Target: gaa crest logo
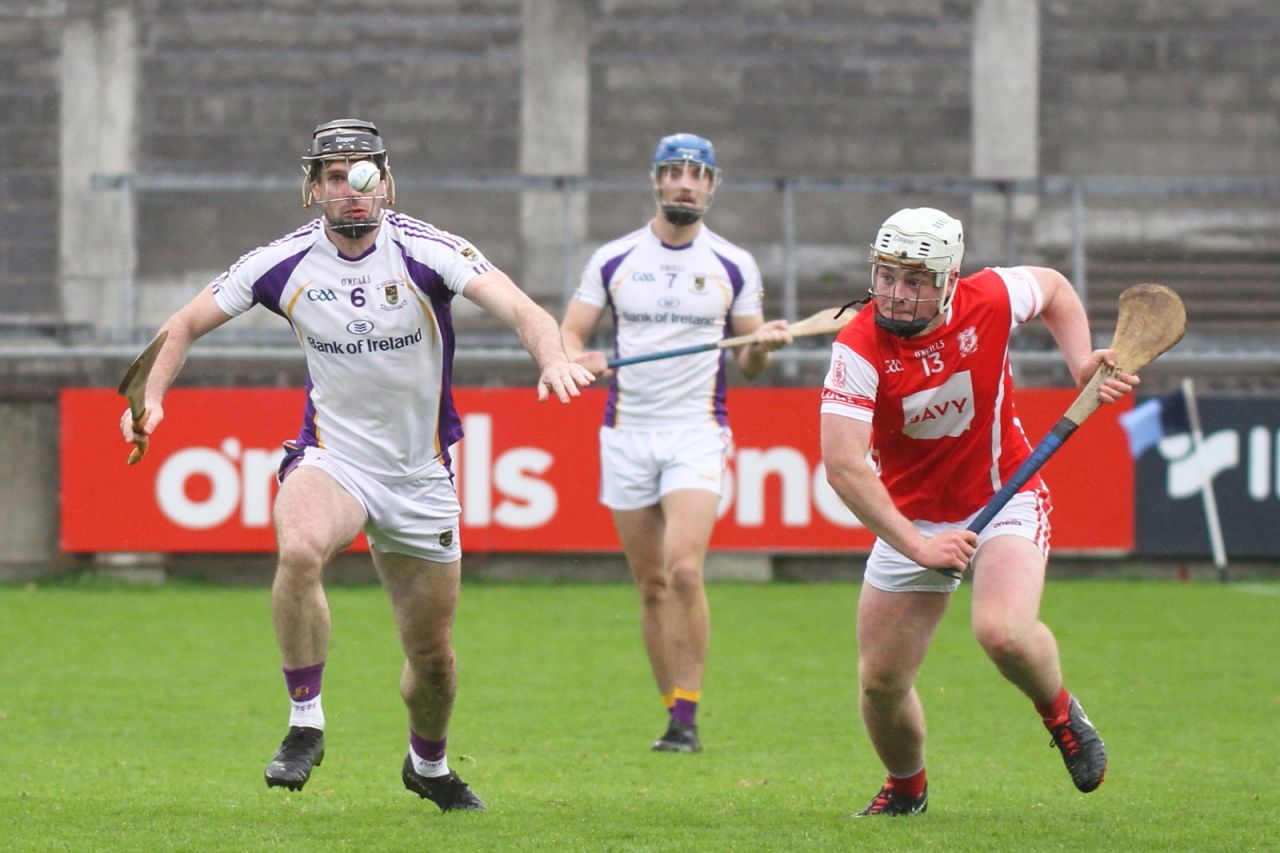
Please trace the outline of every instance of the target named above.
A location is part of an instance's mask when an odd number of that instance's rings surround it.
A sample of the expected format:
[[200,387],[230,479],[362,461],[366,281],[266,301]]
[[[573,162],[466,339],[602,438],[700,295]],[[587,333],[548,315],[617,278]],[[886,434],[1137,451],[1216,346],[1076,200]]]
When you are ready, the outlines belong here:
[[448,548],[452,546],[454,537],[453,530],[447,530],[440,533],[438,539],[440,547],[444,548]]
[[459,250],[459,254],[465,259],[473,263],[479,262],[480,258],[479,254],[474,248],[467,246]]
[[971,326],[961,331],[958,336],[959,349],[962,357],[976,352],[978,345],[978,341],[976,328]]
[[695,276],[693,280],[692,288],[694,292],[700,293],[706,290],[706,276]]

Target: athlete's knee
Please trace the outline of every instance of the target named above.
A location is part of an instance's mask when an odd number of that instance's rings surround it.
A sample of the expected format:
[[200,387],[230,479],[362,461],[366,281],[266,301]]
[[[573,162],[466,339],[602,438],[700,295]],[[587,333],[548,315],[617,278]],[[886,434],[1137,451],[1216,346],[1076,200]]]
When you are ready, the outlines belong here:
[[892,705],[900,702],[909,694],[912,687],[912,680],[910,676],[892,667],[873,666],[865,662],[859,666],[859,689],[865,699],[877,706]]
[[303,536],[281,537],[278,545],[277,568],[278,575],[291,580],[301,580],[305,579],[318,580],[328,558],[328,549],[323,547],[312,538]]
[[636,574],[635,582],[643,605],[647,607],[661,605],[669,597],[671,590],[670,579],[663,571],[657,570]]
[[989,658],[998,663],[1020,661],[1029,655],[1029,630],[1009,620],[997,618],[975,618],[973,626],[974,636]]
[[420,640],[406,643],[404,650],[408,665],[418,679],[432,682],[451,677],[456,667],[456,657],[451,644],[446,640],[425,637]]
[[303,575],[310,574],[319,574],[336,553],[350,542],[338,540],[334,531],[323,529],[296,529],[288,527],[277,527],[277,550],[278,566],[286,571]]
[[675,560],[670,568],[670,585],[676,595],[685,596],[698,593],[703,587],[703,566],[701,560],[693,557],[686,557]]

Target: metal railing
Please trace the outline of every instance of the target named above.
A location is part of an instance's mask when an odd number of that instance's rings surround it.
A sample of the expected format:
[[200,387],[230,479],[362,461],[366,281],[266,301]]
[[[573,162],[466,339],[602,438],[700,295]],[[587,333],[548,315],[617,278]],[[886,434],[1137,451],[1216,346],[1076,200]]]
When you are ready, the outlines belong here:
[[[1037,179],[1005,180],[920,175],[828,178],[804,176],[761,178],[734,177],[733,193],[769,194],[778,198],[781,267],[780,308],[782,315],[794,319],[801,307],[797,231],[797,199],[807,195],[879,195],[969,199],[984,196],[1001,200],[1000,256],[1011,265],[1018,255],[1016,203],[1017,198],[1066,199],[1069,227],[1067,250],[1072,281],[1087,302],[1089,287],[1089,261],[1086,222],[1089,199],[1133,199],[1137,201],[1181,199],[1268,203],[1280,199],[1280,178],[1157,178],[1110,176],[1045,176]],[[5,343],[0,335],[0,359],[116,358],[133,352],[150,331],[139,327],[137,320],[137,195],[143,193],[297,191],[296,179],[238,174],[147,174],[93,175],[92,190],[119,192],[121,328],[116,335],[98,333],[96,341],[75,341],[62,345]],[[615,191],[648,193],[648,185],[640,178],[498,175],[482,177],[452,176],[397,179],[402,188],[466,192],[556,192],[562,197],[561,253],[566,284],[577,279],[572,259],[580,248],[571,224],[572,199],[583,193]],[[298,358],[292,337],[225,342],[195,349],[192,358],[273,361]],[[1196,363],[1280,363],[1280,346],[1220,341],[1180,355],[1176,350],[1165,357],[1166,363],[1185,358]],[[481,335],[478,346],[460,346],[458,360],[503,361],[526,357],[508,338],[487,340]],[[782,363],[825,359],[827,354],[798,348],[777,354]],[[1057,358],[1056,352],[1016,351],[1015,359],[1028,362]],[[1277,223],[1276,245],[1280,245],[1280,227]]]

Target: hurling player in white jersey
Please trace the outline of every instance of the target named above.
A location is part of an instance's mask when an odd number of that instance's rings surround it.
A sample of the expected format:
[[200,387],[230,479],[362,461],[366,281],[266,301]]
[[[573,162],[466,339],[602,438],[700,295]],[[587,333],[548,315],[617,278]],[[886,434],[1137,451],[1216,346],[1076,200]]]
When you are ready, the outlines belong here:
[[[445,810],[485,808],[482,802],[448,765],[445,740],[457,684],[451,634],[460,583],[459,509],[447,450],[462,434],[450,394],[454,333],[449,304],[461,293],[514,329],[540,369],[536,394],[569,402],[594,376],[566,356],[555,321],[465,240],[393,210],[394,183],[382,138],[372,122],[343,118],[316,127],[303,158],[303,205],[319,207],[320,218],[246,255],[166,321],[168,336],[147,382],[145,414],[137,424],[127,411],[120,421],[124,438],[153,433],[164,419],[163,399],[195,340],[259,303],[291,324],[306,357],[309,377],[301,430],[282,463],[274,513],[279,557],[272,592],[273,621],[290,701],[290,730],[264,771],[267,785],[300,790],[325,754],[321,680],[329,644],[330,614],[321,579],[325,565],[363,530],[368,538],[375,567],[390,599],[406,660],[399,686],[409,717],[409,748],[401,769],[405,787]],[[372,187],[348,175],[373,165]]]
[[641,598],[643,638],[654,678],[668,712],[667,731],[652,745],[656,751],[693,752],[702,749],[696,723],[710,630],[709,612],[703,584],[703,564],[716,517],[725,459],[732,450],[726,408],[726,350],[719,350],[625,366],[611,374],[604,351],[587,351],[587,344],[606,309],[611,316],[615,354],[622,357],[754,334],[755,341],[730,356],[744,377],[756,378],[769,363],[769,352],[792,341],[784,320],[764,322],[760,274],[753,258],[702,224],[720,178],[711,142],[694,134],[680,133],[661,138],[654,153],[651,176],[657,212],[645,227],[601,247],[589,261],[560,327],[568,353],[596,374],[612,377],[601,435],[601,502],[608,506]]
[[[972,628],[980,645],[1002,674],[1034,703],[1078,790],[1090,792],[1104,781],[1106,749],[1075,697],[1064,689],[1056,640],[1038,616],[1049,547],[1049,492],[1037,476],[977,535],[965,528],[1028,456],[1031,449],[1014,412],[1008,348],[1011,329],[1039,315],[1050,330],[1077,385],[1085,384],[1101,364],[1115,365],[1111,349],[1093,350],[1085,309],[1068,280],[1056,270],[1038,267],[990,268],[960,279],[963,239],[961,223],[940,210],[902,209],[883,223],[872,246],[870,302],[837,337],[822,394],[822,453],[829,483],[877,539],[867,563],[856,616],[861,709],[869,737],[888,774],[882,789],[857,816],[923,813],[927,805],[923,709],[913,681],[962,572],[972,569]],[[1116,402],[1139,381],[1135,375],[1118,372],[1100,388],[1103,402]]]

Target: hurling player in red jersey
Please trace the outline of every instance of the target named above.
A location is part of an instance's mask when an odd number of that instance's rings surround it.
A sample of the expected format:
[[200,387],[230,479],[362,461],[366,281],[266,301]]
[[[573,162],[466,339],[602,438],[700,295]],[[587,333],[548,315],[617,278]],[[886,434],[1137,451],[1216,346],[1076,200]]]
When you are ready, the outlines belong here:
[[[1049,492],[1035,476],[978,535],[965,528],[1032,451],[1015,413],[1008,347],[1012,328],[1039,316],[1052,334],[1077,385],[1084,385],[1101,364],[1115,365],[1111,349],[1093,350],[1085,309],[1068,280],[1056,270],[1038,267],[995,268],[960,278],[963,243],[962,223],[938,209],[901,209],[884,222],[872,243],[870,303],[837,337],[822,394],[822,453],[830,485],[877,539],[868,559],[857,612],[861,709],[869,737],[888,774],[882,789],[858,816],[919,814],[927,808],[923,707],[913,684],[935,629],[964,570],[972,571],[972,628],[979,643],[1003,675],[1034,703],[1078,790],[1090,792],[1102,783],[1106,768],[1106,748],[1075,697],[1064,689],[1056,640],[1038,616],[1049,547]],[[1138,377],[1120,371],[1100,388],[1101,400],[1113,403],[1137,385]]]

